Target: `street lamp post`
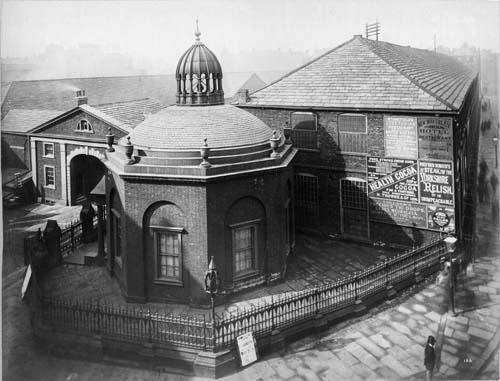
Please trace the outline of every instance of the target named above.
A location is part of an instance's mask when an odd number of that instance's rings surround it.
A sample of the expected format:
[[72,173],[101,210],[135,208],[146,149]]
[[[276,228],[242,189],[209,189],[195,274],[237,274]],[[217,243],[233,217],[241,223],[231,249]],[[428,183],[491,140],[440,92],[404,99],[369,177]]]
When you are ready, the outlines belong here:
[[498,137],[494,136],[492,139],[494,143],[495,151],[495,168],[498,168]]
[[215,298],[219,290],[221,279],[215,263],[214,257],[212,256],[207,270],[205,276],[205,291],[210,294],[211,300],[212,317],[213,339],[213,345],[215,349],[215,340],[216,342],[215,333]]
[[454,281],[454,273],[453,254],[456,248],[457,238],[450,235],[444,239],[447,249],[449,256],[449,296],[451,308],[451,312],[452,316],[456,316],[455,308],[454,303],[454,290],[455,286]]

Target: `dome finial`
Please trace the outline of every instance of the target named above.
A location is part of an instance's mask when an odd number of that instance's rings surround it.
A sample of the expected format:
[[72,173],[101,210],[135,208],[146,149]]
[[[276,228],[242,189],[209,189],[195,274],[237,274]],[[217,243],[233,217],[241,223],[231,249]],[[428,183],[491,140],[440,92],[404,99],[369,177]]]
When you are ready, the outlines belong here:
[[195,33],[196,41],[200,41],[200,37],[201,33],[200,34],[198,23],[198,19],[196,19],[196,29]]

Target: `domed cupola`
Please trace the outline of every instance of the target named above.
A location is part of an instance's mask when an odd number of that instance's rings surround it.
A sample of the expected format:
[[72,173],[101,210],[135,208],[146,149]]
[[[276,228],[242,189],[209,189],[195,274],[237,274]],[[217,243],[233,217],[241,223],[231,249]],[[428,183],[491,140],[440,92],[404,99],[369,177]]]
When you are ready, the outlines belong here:
[[196,39],[194,44],[182,55],[178,63],[176,72],[177,90],[177,105],[213,105],[224,104],[224,94],[222,86],[222,68],[215,54],[200,41],[200,34],[197,23],[195,35]]

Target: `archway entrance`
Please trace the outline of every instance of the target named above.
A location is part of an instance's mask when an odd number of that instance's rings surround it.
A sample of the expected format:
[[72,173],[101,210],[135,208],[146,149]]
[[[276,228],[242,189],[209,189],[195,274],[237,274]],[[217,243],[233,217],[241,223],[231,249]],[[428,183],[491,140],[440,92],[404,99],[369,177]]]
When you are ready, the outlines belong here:
[[87,200],[90,193],[102,178],[105,172],[105,168],[101,160],[93,156],[82,154],[74,157],[70,162],[70,186],[71,192],[70,197],[71,201],[71,205],[81,204]]

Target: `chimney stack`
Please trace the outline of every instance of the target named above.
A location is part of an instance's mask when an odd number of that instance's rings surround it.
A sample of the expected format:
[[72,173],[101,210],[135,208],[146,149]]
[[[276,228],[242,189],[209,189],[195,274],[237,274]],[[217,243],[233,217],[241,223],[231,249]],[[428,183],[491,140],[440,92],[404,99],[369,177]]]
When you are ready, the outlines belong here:
[[239,89],[237,93],[237,100],[238,104],[246,104],[249,100],[249,90],[247,89]]
[[77,90],[76,92],[77,106],[83,105],[84,104],[88,104],[88,98],[86,95],[86,94],[85,90]]

